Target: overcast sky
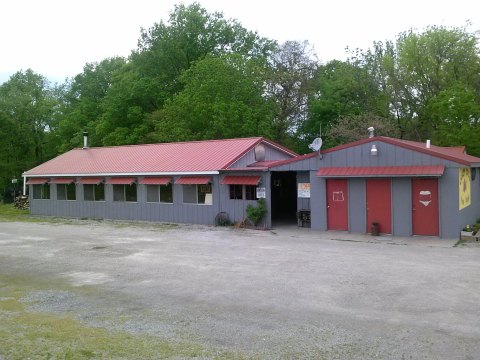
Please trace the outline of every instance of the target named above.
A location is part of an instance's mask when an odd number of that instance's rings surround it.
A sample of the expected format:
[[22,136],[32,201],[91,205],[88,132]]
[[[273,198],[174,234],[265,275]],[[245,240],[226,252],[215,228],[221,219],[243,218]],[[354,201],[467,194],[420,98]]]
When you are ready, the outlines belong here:
[[[30,68],[55,82],[62,82],[67,77],[72,77],[81,72],[85,63],[100,61],[105,58],[118,55],[127,56],[135,49],[141,28],[149,28],[156,22],[168,19],[168,14],[179,1],[165,0],[3,0],[0,10],[0,83],[5,81],[16,71]],[[327,1],[301,0],[199,0],[209,12],[222,11],[225,17],[238,19],[247,29],[258,31],[260,35],[282,42],[289,40],[308,40],[314,47],[319,59],[324,62],[334,59],[346,60],[347,56],[346,47],[368,49],[375,40],[394,39],[399,32],[412,28],[420,30],[430,25],[463,26],[468,19],[472,24],[470,31],[480,30],[480,0],[404,0],[400,1],[380,0],[333,0]],[[194,2],[183,0],[184,5]]]

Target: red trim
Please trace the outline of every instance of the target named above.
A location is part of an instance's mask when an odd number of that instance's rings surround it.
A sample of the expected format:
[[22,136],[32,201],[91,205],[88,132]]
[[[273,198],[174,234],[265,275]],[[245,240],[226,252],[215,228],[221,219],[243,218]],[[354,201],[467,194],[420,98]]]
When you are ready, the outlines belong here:
[[433,165],[429,166],[393,166],[371,167],[330,167],[320,168],[315,175],[322,177],[361,177],[372,176],[379,177],[386,176],[384,177],[395,176],[439,176],[443,175],[445,167],[444,165]]
[[318,152],[315,152],[299,156],[294,158],[284,160],[280,160],[278,161],[267,165],[268,168],[273,168],[279,166],[285,165],[290,163],[300,161],[318,156]]
[[204,185],[209,183],[213,180],[212,179],[211,177],[203,177],[200,176],[196,177],[181,177],[175,181],[175,184],[186,185]]
[[73,178],[57,178],[50,180],[50,183],[53,184],[70,184],[74,182],[76,180]]
[[125,178],[119,177],[117,178],[112,178],[106,181],[106,184],[119,185],[130,185],[136,181],[136,178]]
[[260,181],[261,177],[259,176],[230,176],[228,175],[223,177],[223,178],[220,182],[220,184],[231,185],[257,185]]
[[139,182],[139,184],[148,185],[168,185],[172,180],[172,178],[170,177],[146,177]]
[[44,184],[48,182],[48,179],[46,178],[30,178],[27,182],[26,184],[29,185],[40,185]]
[[97,185],[104,181],[104,179],[102,178],[81,178],[79,181],[80,184],[84,184]]

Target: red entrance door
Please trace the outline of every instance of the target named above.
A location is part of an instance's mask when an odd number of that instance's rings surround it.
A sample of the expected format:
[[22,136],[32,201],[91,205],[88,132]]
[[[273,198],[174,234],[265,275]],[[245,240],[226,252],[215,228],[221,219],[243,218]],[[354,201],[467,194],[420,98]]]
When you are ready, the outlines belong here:
[[347,179],[326,179],[327,199],[327,228],[330,230],[348,230],[348,198]]
[[438,179],[412,179],[412,219],[413,235],[420,235],[439,236],[439,218],[438,195]]
[[366,205],[367,221],[367,232],[370,232],[372,223],[379,223],[379,232],[389,234],[391,234],[391,179],[366,179],[366,197],[367,201]]

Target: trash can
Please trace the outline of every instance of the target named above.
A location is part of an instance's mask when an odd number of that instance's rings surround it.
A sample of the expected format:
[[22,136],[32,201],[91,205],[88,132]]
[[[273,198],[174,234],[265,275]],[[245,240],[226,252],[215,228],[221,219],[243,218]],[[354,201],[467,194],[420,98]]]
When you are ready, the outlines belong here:
[[374,221],[371,225],[371,235],[374,236],[379,236],[379,223],[375,222]]

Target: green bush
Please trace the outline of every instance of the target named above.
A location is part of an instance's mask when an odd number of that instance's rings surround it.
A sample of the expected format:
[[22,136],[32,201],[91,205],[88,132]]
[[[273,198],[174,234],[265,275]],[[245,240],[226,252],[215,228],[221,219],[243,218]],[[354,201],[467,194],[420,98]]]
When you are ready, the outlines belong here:
[[250,204],[247,205],[246,209],[247,219],[252,222],[255,227],[263,218],[264,218],[267,213],[267,209],[266,207],[265,200],[262,198],[257,201],[257,206],[254,206]]

